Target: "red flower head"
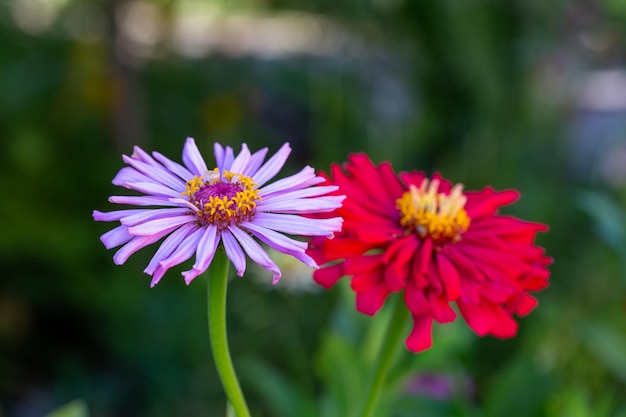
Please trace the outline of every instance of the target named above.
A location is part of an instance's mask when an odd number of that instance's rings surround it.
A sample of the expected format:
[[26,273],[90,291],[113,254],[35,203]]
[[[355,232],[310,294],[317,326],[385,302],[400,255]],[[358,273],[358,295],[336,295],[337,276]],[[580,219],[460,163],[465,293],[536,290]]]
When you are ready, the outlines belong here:
[[453,185],[436,174],[429,179],[422,173],[414,171],[397,175],[387,161],[375,167],[365,154],[351,155],[344,171],[339,165],[332,166],[329,182],[339,186],[339,192],[347,196],[342,207],[333,214],[344,218],[343,229],[333,240],[316,238],[311,243],[310,255],[320,264],[329,263],[313,273],[315,281],[328,289],[343,276],[351,276],[351,285],[356,294],[356,309],[371,316],[379,310],[390,293],[403,291],[405,302],[413,318],[413,329],[406,341],[407,348],[417,353],[432,345],[431,333],[432,319],[442,323],[455,320],[456,314],[449,304],[454,301],[468,325],[480,336],[489,334],[503,338],[515,336],[518,324],[511,315],[526,316],[538,303],[528,292],[545,288],[548,284],[550,258],[546,257],[543,249],[533,244],[537,232],[547,230],[547,226],[497,214],[498,207],[513,203],[520,195],[514,190],[496,192],[489,186],[480,191],[464,192],[461,184]]

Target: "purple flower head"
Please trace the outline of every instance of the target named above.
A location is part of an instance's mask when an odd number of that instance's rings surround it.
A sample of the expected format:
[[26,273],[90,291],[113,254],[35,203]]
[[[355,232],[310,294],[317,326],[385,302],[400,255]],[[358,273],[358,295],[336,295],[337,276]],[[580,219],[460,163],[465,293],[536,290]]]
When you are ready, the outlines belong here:
[[165,237],[144,272],[152,276],[151,286],[156,285],[169,268],[185,262],[195,254],[195,262],[190,270],[182,272],[187,284],[208,268],[220,243],[240,277],[244,274],[246,267],[246,256],[273,273],[273,284],[281,278],[281,271],[254,237],[278,251],[291,255],[311,268],[319,268],[314,260],[305,253],[309,244],[285,235],[333,237],[333,233],[341,230],[343,220],[339,217],[321,219],[305,217],[300,215],[328,212],[338,208],[345,197],[327,194],[337,190],[337,186],[319,186],[325,179],[316,175],[313,168],[307,166],[298,173],[265,185],[281,170],[291,150],[286,142],[277,153],[264,163],[267,147],[252,154],[245,143],[236,157],[232,148],[214,144],[216,168],[209,170],[193,139],[188,137],[184,146],[181,165],[156,152],[150,155],[137,146],[131,156],[122,156],[127,166],[120,170],[113,180],[113,184],[137,191],[144,195],[134,196],[111,196],[109,202],[140,207],[109,212],[93,211],[95,221],[119,221],[120,225],[104,234],[101,239],[107,249],[122,246],[113,257],[115,264],[123,264],[133,253]]
[[422,373],[414,376],[409,382],[407,386],[407,392],[422,397],[440,400],[449,400],[457,396],[461,396],[465,398],[472,398],[475,394],[475,388],[473,380],[469,376],[437,373]]

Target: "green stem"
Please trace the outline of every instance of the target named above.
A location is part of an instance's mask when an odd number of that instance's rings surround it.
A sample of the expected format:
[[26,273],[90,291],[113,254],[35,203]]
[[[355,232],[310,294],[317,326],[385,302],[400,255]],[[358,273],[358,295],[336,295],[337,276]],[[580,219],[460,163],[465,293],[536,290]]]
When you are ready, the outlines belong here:
[[228,346],[226,323],[226,302],[229,261],[223,250],[217,249],[208,274],[208,317],[209,331],[213,355],[218,373],[227,396],[228,400],[234,409],[237,417],[250,417],[250,413],[237,378],[233,365]]
[[408,309],[404,303],[401,295],[397,295],[396,298],[394,311],[390,319],[386,334],[381,344],[375,366],[369,380],[369,385],[364,400],[365,402],[360,409],[361,411],[358,415],[362,417],[372,417],[376,409],[382,388],[398,348],[404,335],[404,330],[408,315]]

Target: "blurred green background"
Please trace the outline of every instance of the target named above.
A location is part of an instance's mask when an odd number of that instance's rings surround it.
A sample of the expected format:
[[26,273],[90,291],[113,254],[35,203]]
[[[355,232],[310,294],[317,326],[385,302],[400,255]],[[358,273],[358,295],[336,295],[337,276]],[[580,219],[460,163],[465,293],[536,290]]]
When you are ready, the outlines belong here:
[[[389,159],[396,169],[435,170],[470,189],[485,186],[520,189],[523,198],[505,212],[551,225],[537,240],[554,259],[550,288],[538,294],[540,306],[521,321],[518,337],[506,341],[475,336],[462,321],[435,328],[434,348],[418,356],[402,352],[382,404],[393,410],[380,416],[515,416],[626,417],[626,2],[622,0],[573,1],[415,0],[244,0],[233,2],[214,0],[1,0],[0,5],[0,249],[0,417],[39,417],[70,403],[54,417],[224,416],[224,399],[210,354],[206,327],[205,282],[200,277],[187,288],[175,269],[153,290],[142,271],[155,249],[144,249],[118,268],[97,238],[113,225],[92,222],[92,209],[111,210],[107,196],[124,192],[109,183],[135,144],[179,160],[185,136],[194,136],[209,162],[214,140],[239,149],[241,142],[275,151],[286,140],[294,149],[286,174],[308,163],[323,171],[352,152],[366,151],[376,163]],[[232,352],[255,417],[345,417],[360,397],[365,375],[385,326],[386,308],[374,319],[356,314],[347,282],[326,293],[311,283],[309,271],[286,259],[284,280],[272,288],[267,271],[253,271],[230,285],[228,318]]]

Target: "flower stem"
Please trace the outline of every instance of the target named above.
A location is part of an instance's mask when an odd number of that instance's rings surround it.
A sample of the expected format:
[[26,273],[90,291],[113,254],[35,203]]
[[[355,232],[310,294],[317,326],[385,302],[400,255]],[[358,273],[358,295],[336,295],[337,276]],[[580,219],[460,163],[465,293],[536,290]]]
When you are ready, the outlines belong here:
[[217,370],[228,399],[238,417],[250,417],[250,413],[237,378],[229,352],[226,325],[226,302],[229,261],[223,250],[217,249],[208,274],[208,321],[211,346]]
[[360,409],[361,411],[358,415],[362,417],[372,417],[376,410],[382,387],[384,386],[385,380],[394,358],[398,347],[404,334],[404,330],[408,315],[408,310],[399,294],[396,298],[394,310],[389,322],[386,334],[381,344],[375,366],[370,377],[368,388],[364,399],[364,403]]

